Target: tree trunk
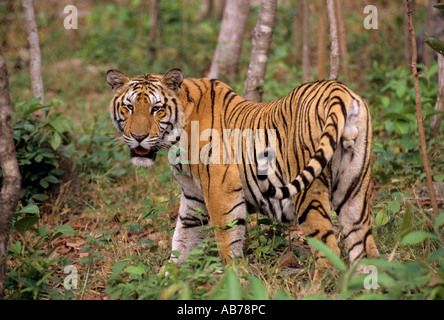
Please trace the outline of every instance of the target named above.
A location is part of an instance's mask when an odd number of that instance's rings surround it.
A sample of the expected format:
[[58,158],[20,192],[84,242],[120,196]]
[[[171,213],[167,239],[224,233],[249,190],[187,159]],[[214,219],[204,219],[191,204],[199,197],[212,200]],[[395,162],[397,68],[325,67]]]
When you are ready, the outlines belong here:
[[[444,111],[444,56],[440,54],[437,54],[438,64],[438,88],[437,101],[435,105],[435,110]],[[444,42],[444,11],[433,8],[438,12],[436,15],[436,23],[435,25],[436,29],[434,31],[436,38],[440,39]],[[438,137],[442,118],[442,113],[433,115],[431,122],[431,135],[434,137]],[[430,47],[427,44],[426,47]]]
[[[439,10],[432,6],[438,2],[435,0],[428,0],[427,11],[427,16],[425,26],[425,31],[426,37],[434,36],[436,19]],[[423,43],[424,50],[423,55],[423,59],[424,63],[426,66],[430,66],[430,62],[434,59],[435,51],[427,45]]]
[[233,81],[237,72],[238,64],[242,46],[245,27],[249,9],[249,0],[228,0],[226,4],[223,16],[222,23],[219,35],[218,42],[211,66],[207,76],[210,78],[219,78],[224,81]]
[[277,6],[277,0],[261,0],[257,23],[253,31],[252,48],[251,58],[244,91],[244,98],[250,100],[258,102],[262,100],[264,81],[268,56],[274,29],[274,24]]
[[309,50],[309,16],[310,14],[309,9],[308,0],[302,0],[302,20],[303,18],[302,27],[303,36],[302,51],[302,63],[303,83],[308,82],[310,78],[310,73]]
[[16,210],[20,195],[21,182],[21,178],[16,155],[13,137],[10,105],[8,75],[5,61],[0,48],[0,159],[2,174],[2,187],[0,199],[0,300],[4,297],[6,265],[5,257],[6,257],[10,229],[13,216]]
[[345,24],[344,26],[344,24],[342,10],[342,0],[336,0],[336,11],[337,15],[338,31],[339,35],[340,51],[340,55],[342,62],[342,73],[345,77],[348,73],[347,48]]
[[[440,54],[438,54],[438,89],[437,100],[435,106],[435,110],[440,111],[444,111],[444,57]],[[431,120],[431,136],[437,138],[438,136],[442,118],[442,113],[434,115]],[[444,40],[444,35],[441,39]]]
[[326,62],[326,53],[327,55],[326,46],[326,39],[327,27],[326,23],[324,7],[320,5],[319,12],[319,26],[318,41],[317,48],[318,46],[317,65],[318,74],[317,79],[319,80],[323,80],[327,77]]
[[408,27],[410,35],[411,43],[411,52],[412,56],[411,61],[411,67],[412,71],[415,90],[416,116],[418,124],[418,129],[420,137],[420,142],[421,152],[423,160],[423,164],[426,175],[427,184],[430,196],[434,216],[437,217],[439,212],[435,191],[433,187],[431,171],[427,152],[427,148],[422,117],[421,100],[419,84],[417,67],[416,63],[417,59],[417,50],[414,27],[413,26],[413,8],[411,0],[405,0],[405,6],[408,23]]
[[159,26],[158,22],[159,12],[158,0],[150,0],[149,3],[150,28],[149,35],[149,44],[150,52],[154,59],[156,59],[157,53],[157,48],[158,30]]
[[213,0],[200,0],[200,11],[198,14],[198,20],[201,21],[210,17],[214,7],[213,2]]
[[303,11],[302,1],[300,0],[293,0],[292,5],[294,5],[296,12],[296,13],[293,19],[293,27],[292,25],[293,30],[292,31],[293,35],[294,47],[296,48],[295,53],[294,59],[293,59],[292,63],[299,65],[303,64],[302,63],[301,55],[303,43],[302,37],[303,33],[303,19],[302,13]]
[[[41,57],[39,41],[38,31],[36,23],[34,9],[33,4],[33,0],[22,0],[23,11],[28,42],[30,47],[30,66],[31,88],[33,97],[40,99],[41,103],[44,104],[44,91],[41,68]],[[45,118],[45,113],[44,109],[40,109],[34,113],[34,118],[43,121]]]
[[335,8],[335,0],[326,0],[328,17],[330,26],[330,80],[334,80],[338,79],[340,62],[339,59],[339,38],[337,26],[337,22]]

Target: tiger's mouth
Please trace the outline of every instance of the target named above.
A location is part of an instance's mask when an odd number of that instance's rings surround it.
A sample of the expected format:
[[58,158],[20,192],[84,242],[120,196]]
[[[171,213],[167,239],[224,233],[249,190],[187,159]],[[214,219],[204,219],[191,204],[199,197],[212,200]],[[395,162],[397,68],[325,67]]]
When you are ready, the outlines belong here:
[[130,152],[130,156],[131,158],[138,157],[151,159],[153,161],[155,160],[157,151],[155,148],[147,149],[144,148],[140,146],[129,150],[131,151]]

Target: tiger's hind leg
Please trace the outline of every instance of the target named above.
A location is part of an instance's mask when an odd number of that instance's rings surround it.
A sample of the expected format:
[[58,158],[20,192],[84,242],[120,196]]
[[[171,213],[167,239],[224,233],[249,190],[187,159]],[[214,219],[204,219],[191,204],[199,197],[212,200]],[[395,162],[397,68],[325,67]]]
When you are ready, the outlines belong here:
[[[328,187],[324,184],[323,179],[316,179],[306,191],[302,192],[296,200],[298,205],[299,199],[303,199],[298,207],[298,223],[300,228],[306,237],[311,237],[325,243],[338,257],[340,253],[335,235],[333,231],[333,227],[330,215],[330,205]],[[330,263],[324,254],[316,251],[312,248],[313,253],[316,261],[316,269],[314,279],[316,281],[320,280],[320,276],[322,272],[330,267]]]
[[370,184],[368,183],[363,189],[357,189],[356,193],[346,194],[346,198],[348,198],[345,202],[341,202],[336,209],[344,237],[344,242],[348,252],[350,264],[352,264],[366,257],[369,258],[379,258],[379,253],[372,234],[372,220],[370,210],[370,201],[369,197],[370,189]]
[[370,210],[370,191],[371,193],[370,172],[371,147],[372,135],[368,111],[364,104],[359,105],[354,102],[354,111],[349,115],[340,146],[336,151],[332,160],[332,190],[331,197],[332,207],[336,212],[343,231],[345,245],[348,251],[350,264],[354,263],[365,257],[374,258],[378,257],[379,253],[374,241],[372,234],[372,222]]

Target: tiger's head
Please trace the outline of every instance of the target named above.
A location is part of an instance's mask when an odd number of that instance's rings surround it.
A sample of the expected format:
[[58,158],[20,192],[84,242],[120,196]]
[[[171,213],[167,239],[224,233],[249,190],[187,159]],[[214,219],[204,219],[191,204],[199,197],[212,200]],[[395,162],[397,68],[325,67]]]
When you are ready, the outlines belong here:
[[131,160],[134,165],[147,167],[153,164],[158,150],[168,150],[171,145],[177,141],[169,135],[176,134],[177,129],[183,129],[183,107],[179,98],[179,94],[183,78],[181,69],[172,69],[163,76],[158,75],[146,74],[132,78],[129,78],[119,71],[111,70],[107,71],[107,81],[114,93],[110,106],[111,117],[116,128],[122,133],[123,139],[129,148]]

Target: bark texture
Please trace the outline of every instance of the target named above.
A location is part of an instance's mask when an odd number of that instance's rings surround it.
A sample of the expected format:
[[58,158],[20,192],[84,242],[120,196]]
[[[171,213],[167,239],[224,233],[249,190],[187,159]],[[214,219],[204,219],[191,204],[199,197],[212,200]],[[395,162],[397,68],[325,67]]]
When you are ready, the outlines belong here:
[[5,61],[0,48],[0,159],[2,175],[2,186],[0,200],[0,299],[4,298],[6,263],[5,258],[7,253],[7,249],[10,229],[13,216],[16,210],[20,195],[21,182],[21,178],[16,155],[13,137],[11,116],[9,92],[8,75]]
[[221,28],[218,39],[218,43],[216,49],[208,75],[209,78],[218,78],[224,81],[226,80],[233,81],[236,75],[242,46],[244,33],[249,9],[249,0],[227,0],[223,16]]
[[[38,31],[34,11],[33,0],[22,0],[24,19],[27,36],[28,43],[30,48],[30,66],[31,88],[33,97],[40,99],[41,103],[44,104],[44,91],[41,68],[41,55],[39,41]],[[45,113],[42,108],[34,113],[34,118],[43,121],[45,117]]]
[[252,45],[253,45],[251,58],[244,90],[244,98],[250,100],[258,102],[262,100],[264,80],[269,51],[274,30],[274,26],[277,4],[277,0],[261,0],[259,14],[256,26],[253,31]]
[[336,11],[336,7],[335,0],[326,0],[327,10],[330,28],[329,27],[330,39],[330,80],[337,80],[339,73],[340,62],[339,47],[339,37],[337,23]]

